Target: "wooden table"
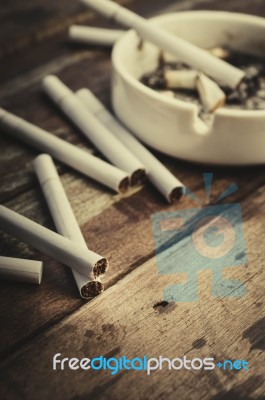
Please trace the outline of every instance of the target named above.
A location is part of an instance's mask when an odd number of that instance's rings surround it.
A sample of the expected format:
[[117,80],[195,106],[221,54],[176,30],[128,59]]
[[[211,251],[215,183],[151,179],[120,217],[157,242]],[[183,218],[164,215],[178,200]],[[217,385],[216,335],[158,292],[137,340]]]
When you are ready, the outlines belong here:
[[[159,275],[156,266],[151,220],[151,214],[160,211],[170,211],[196,207],[195,203],[185,196],[178,204],[169,206],[158,192],[148,184],[132,190],[125,196],[116,195],[102,186],[62,165],[57,164],[66,191],[87,242],[91,249],[109,258],[111,267],[104,280],[106,292],[88,303],[80,299],[70,270],[59,263],[6,235],[1,233],[1,255],[43,260],[46,266],[41,287],[1,281],[0,326],[1,379],[0,396],[2,400],[69,399],[74,400],[103,399],[265,399],[265,344],[264,291],[265,181],[264,168],[210,168],[215,175],[211,203],[228,186],[235,181],[240,189],[226,201],[241,203],[249,263],[244,267],[228,268],[223,271],[224,277],[240,280],[247,287],[247,296],[238,299],[231,297],[216,298],[212,296],[212,271],[198,272],[199,290],[198,300],[193,302],[168,303],[163,300],[163,290],[166,286],[185,281],[185,274]],[[23,2],[12,0],[1,5],[0,61],[1,106],[80,147],[86,147],[90,145],[40,91],[40,79],[48,73],[55,73],[74,90],[88,86],[110,108],[110,53],[107,49],[70,45],[67,41],[67,27],[74,22],[109,27],[104,20],[97,17],[74,0],[30,0]],[[49,228],[55,230],[52,220],[37,181],[32,172],[31,162],[38,153],[33,149],[1,133],[0,139],[1,155],[1,203]],[[52,357],[59,352],[65,357],[141,357],[213,357],[217,360],[232,359],[244,359],[249,362],[249,371],[226,371],[216,368],[212,371],[165,370],[153,372],[150,376],[138,371],[122,371],[113,376],[107,371],[52,371]],[[264,0],[181,0],[176,2],[168,0],[121,0],[123,4],[145,16],[172,10],[207,9],[229,10],[265,16]],[[209,171],[209,167],[194,165],[156,154],[200,199],[205,199],[202,173]],[[181,262],[181,254],[176,254],[176,262]]]

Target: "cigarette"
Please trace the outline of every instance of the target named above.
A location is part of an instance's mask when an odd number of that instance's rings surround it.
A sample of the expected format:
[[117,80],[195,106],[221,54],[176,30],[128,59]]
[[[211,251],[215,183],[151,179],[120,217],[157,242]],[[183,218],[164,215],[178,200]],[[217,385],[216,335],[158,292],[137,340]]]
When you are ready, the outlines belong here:
[[192,90],[196,89],[196,81],[198,76],[198,72],[197,71],[187,70],[176,71],[172,70],[168,70],[164,72],[164,76],[166,83],[167,88],[170,89],[188,89]]
[[173,98],[175,98],[175,96],[174,92],[170,90],[165,90],[167,91],[158,91],[158,93],[166,97]]
[[15,281],[30,283],[39,284],[41,283],[43,268],[43,263],[40,261],[31,260],[14,258],[0,256],[0,279],[5,279]]
[[87,277],[91,280],[98,277],[107,266],[107,260],[102,258],[97,254],[70,240],[17,213],[9,209],[2,205],[0,205],[0,229],[9,234],[39,250],[66,265],[74,269],[81,274]]
[[221,59],[225,59],[229,57],[231,53],[226,49],[222,47],[214,47],[209,50],[210,53],[216,57],[220,58]]
[[204,107],[205,111],[210,112],[214,112],[217,108],[221,107],[225,104],[226,98],[225,94],[221,89],[216,83],[206,76],[204,74],[200,73],[198,76],[196,84],[198,92],[199,92],[200,99]]
[[129,149],[125,146],[111,133],[109,129],[99,122],[92,113],[88,111],[81,101],[76,97],[74,93],[55,76],[50,75],[43,79],[43,89],[55,103],[61,109],[95,146],[99,149],[101,153],[105,155],[108,160],[115,165],[128,173],[131,179],[131,184],[135,184],[142,181],[145,176],[145,172],[143,164],[131,153]]
[[180,198],[184,191],[184,186],[161,162],[154,157],[152,153],[147,150],[133,135],[126,130],[124,126],[119,123],[90,90],[86,89],[81,89],[75,94],[81,99],[85,105],[104,125],[108,127],[117,138],[135,154],[137,154],[138,159],[145,165],[147,177],[152,183],[163,195],[170,203],[174,202]]
[[91,27],[86,26],[72,25],[69,29],[69,39],[74,42],[84,43],[88,44],[106,46],[113,46],[118,39],[123,35],[124,35],[125,31],[119,30],[107,29]]
[[[34,160],[33,165],[35,172],[37,176],[50,211],[58,233],[71,240],[81,245],[86,249],[88,248],[69,202],[56,169],[51,157],[48,155],[44,154],[39,156]],[[93,297],[103,292],[104,288],[99,279],[95,279],[91,280],[72,269],[73,274],[81,296],[86,299]],[[100,274],[105,273],[108,262],[101,256],[99,256],[95,253],[98,258],[97,264],[99,265]],[[103,271],[100,270],[100,264],[101,260],[104,260],[103,266]]]
[[142,39],[149,41],[160,48],[159,49],[170,52],[183,62],[208,75],[224,86],[235,88],[241,83],[245,75],[243,71],[233,66],[222,60],[215,57],[207,51],[202,49],[171,33],[166,31],[151,23],[145,19],[113,2],[108,0],[79,0],[84,4],[105,17],[124,26],[135,29]]
[[1,128],[13,136],[21,140],[43,152],[45,152],[51,155],[56,159],[69,166],[100,183],[118,192],[124,192],[128,189],[129,183],[128,174],[114,166],[65,141],[34,125],[0,108],[0,128]]

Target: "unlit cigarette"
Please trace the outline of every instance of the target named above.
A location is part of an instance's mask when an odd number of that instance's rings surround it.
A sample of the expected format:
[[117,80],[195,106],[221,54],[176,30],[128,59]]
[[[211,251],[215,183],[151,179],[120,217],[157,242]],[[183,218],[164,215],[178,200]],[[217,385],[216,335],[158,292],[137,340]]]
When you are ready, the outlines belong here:
[[182,195],[184,190],[184,186],[161,162],[154,157],[152,153],[147,150],[133,135],[126,130],[124,126],[120,124],[104,106],[94,95],[92,92],[86,89],[82,89],[77,92],[77,96],[81,99],[86,106],[102,123],[110,129],[117,138],[135,154],[136,154],[138,159],[145,165],[148,178],[154,185],[166,198],[169,202],[173,202],[179,199]]
[[14,258],[0,256],[0,279],[4,279],[23,282],[30,283],[40,284],[41,283],[43,268],[43,263],[40,261],[31,260]]
[[[49,155],[44,154],[37,157],[33,162],[33,166],[39,181],[58,233],[71,240],[77,243],[81,246],[87,249],[86,243],[67,197],[52,159]],[[73,274],[81,295],[81,297],[86,298],[94,297],[104,291],[104,288],[102,284],[99,280],[89,279],[83,275],[72,269]],[[100,274],[105,272],[107,264],[107,260],[95,253]],[[100,267],[102,261],[103,271]]]
[[69,38],[71,41],[89,44],[107,46],[113,46],[114,44],[125,32],[121,30],[117,30],[98,28],[85,26],[73,25],[69,29]]
[[76,271],[92,280],[100,275],[105,264],[107,268],[107,261],[95,253],[72,241],[17,213],[9,209],[2,205],[0,205],[0,229],[37,249],[70,267],[75,269]]
[[187,70],[176,71],[172,70],[168,70],[164,72],[164,76],[166,83],[167,88],[170,89],[177,89],[181,88],[185,89],[189,89],[193,90],[196,89],[196,80],[198,76],[198,72],[197,71]]
[[102,160],[75,146],[24,120],[0,108],[0,127],[13,136],[42,151],[47,153],[67,165],[110,188],[118,192],[124,192],[128,189],[129,181],[128,174],[114,166],[107,163]]
[[171,33],[166,31],[134,13],[122,7],[116,3],[108,0],[81,0],[81,2],[95,11],[112,20],[125,26],[135,29],[142,39],[149,41],[157,46],[162,50],[168,51],[179,58],[183,62],[205,73],[210,76],[221,84],[234,88],[240,84],[245,75],[243,71],[229,64],[222,60],[215,57],[208,52],[185,40]]
[[210,112],[214,112],[217,108],[222,107],[225,103],[226,98],[225,94],[217,84],[205,75],[201,73],[198,76],[196,83],[200,98],[205,110],[206,111]]
[[132,184],[138,183],[138,181],[142,181],[145,175],[144,165],[131,153],[129,149],[125,146],[112,134],[110,130],[101,123],[98,120],[83,104],[67,86],[65,85],[55,76],[50,75],[43,79],[43,88],[50,97],[75,124],[84,134],[100,151],[103,154],[115,165],[125,171],[130,175]]

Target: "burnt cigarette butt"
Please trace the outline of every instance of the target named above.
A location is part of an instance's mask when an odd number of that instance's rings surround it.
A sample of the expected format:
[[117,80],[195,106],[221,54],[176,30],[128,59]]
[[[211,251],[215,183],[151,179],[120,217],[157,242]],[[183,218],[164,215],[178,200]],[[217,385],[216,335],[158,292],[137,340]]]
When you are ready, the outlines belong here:
[[209,52],[216,57],[221,59],[225,59],[229,57],[231,54],[229,50],[222,47],[216,46],[218,47],[216,47],[209,49]]
[[226,99],[226,95],[225,94],[219,86],[212,80],[205,75],[201,73],[198,76],[196,83],[197,88],[200,98],[201,101],[204,107],[205,111],[210,112],[214,112],[217,108],[222,107],[225,103]]
[[203,72],[211,77],[221,84],[233,88],[238,87],[245,75],[243,71],[214,56],[207,51],[163,29],[142,17],[123,7],[112,1],[106,0],[81,0],[82,3],[104,16],[124,26],[135,29],[141,38],[154,44],[161,50],[167,51],[171,53],[187,64],[198,70]]
[[196,81],[198,76],[198,72],[197,71],[189,70],[180,70],[182,71],[174,70],[167,70],[164,72],[164,76],[166,83],[166,85],[168,89],[186,89],[195,90],[196,88]]

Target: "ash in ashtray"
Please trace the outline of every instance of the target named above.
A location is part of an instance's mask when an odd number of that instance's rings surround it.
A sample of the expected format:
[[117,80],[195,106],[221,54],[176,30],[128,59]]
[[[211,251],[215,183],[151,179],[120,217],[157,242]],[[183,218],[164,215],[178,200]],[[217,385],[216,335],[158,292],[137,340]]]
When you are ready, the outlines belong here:
[[245,71],[246,77],[238,89],[232,91],[224,87],[220,88],[223,95],[219,93],[220,101],[211,109],[207,107],[196,82],[193,75],[198,76],[199,73],[195,71],[189,66],[180,62],[172,62],[162,55],[160,56],[158,66],[155,70],[141,77],[141,82],[147,86],[167,96],[174,97],[184,101],[196,104],[199,108],[199,114],[206,122],[209,118],[209,114],[219,107],[224,106],[228,108],[252,110],[265,110],[265,59],[239,52],[232,51],[224,48],[213,48],[211,53],[223,59],[227,62]]

